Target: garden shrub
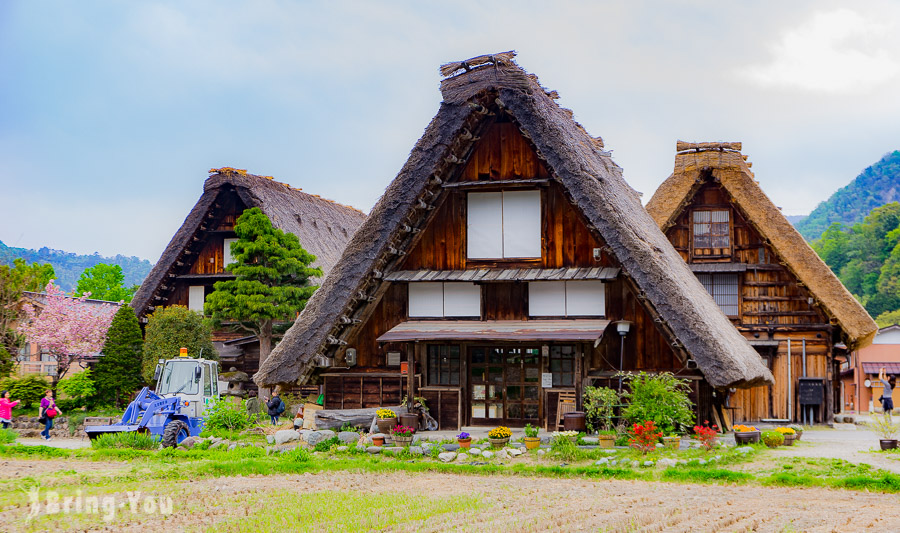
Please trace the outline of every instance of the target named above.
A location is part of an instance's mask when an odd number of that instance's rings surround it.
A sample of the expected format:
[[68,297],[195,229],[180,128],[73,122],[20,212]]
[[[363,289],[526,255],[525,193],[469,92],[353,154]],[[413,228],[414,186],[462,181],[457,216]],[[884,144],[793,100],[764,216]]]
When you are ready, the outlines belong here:
[[44,396],[47,390],[51,388],[50,382],[40,375],[34,374],[30,374],[19,379],[9,378],[0,381],[0,390],[8,390],[11,395],[11,399],[21,401],[20,407],[24,408],[28,408],[34,403],[38,403]]
[[18,436],[16,432],[10,429],[4,429],[0,428],[0,444],[5,445],[14,443]]
[[583,401],[587,427],[592,432],[613,430],[614,424],[615,409],[619,404],[620,400],[618,392],[608,387],[584,387]]
[[315,445],[314,450],[321,452],[328,451],[333,447],[331,446],[339,445],[341,441],[337,436],[335,436],[328,439],[319,442]]
[[672,373],[666,372],[654,376],[641,371],[639,374],[628,374],[625,378],[629,385],[629,391],[623,393],[623,397],[628,399],[629,403],[623,410],[623,417],[631,424],[653,421],[657,428],[667,435],[679,432],[684,432],[694,424],[693,406],[688,396],[691,390],[687,380],[676,378]]
[[123,448],[143,450],[156,450],[159,446],[159,442],[148,433],[130,432],[121,432],[117,433],[108,433],[100,435],[91,442],[91,446],[95,449],[116,449]]
[[[312,458],[311,452],[305,448],[298,447],[283,454],[283,457],[287,460],[293,462],[309,462]],[[319,443],[320,444],[328,441],[324,441]]]
[[216,430],[220,429],[234,431],[245,430],[249,426],[249,422],[244,399],[237,403],[224,399],[216,399],[211,402],[205,413],[205,428],[211,430]]
[[91,372],[89,368],[58,381],[56,388],[57,392],[65,397],[58,399],[61,408],[68,411],[78,407],[86,407],[90,398],[96,393],[94,382],[91,377]]
[[566,461],[573,461],[578,458],[579,452],[577,445],[570,440],[566,435],[558,435],[553,438],[551,445],[551,453],[555,456]]

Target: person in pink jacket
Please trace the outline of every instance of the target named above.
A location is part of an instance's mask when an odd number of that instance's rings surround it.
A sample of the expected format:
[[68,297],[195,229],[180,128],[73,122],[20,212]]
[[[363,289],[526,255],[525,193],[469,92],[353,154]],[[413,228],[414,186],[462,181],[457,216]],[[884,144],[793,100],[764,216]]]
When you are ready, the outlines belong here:
[[20,403],[19,401],[11,401],[9,396],[11,396],[9,391],[3,391],[0,395],[0,423],[3,429],[7,429],[11,423],[11,414],[12,408]]

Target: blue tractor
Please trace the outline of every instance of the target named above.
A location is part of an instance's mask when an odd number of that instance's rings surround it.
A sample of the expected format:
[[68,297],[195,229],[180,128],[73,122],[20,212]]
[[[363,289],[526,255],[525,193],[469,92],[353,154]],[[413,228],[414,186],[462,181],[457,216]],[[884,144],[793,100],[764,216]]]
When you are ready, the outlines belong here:
[[169,360],[161,360],[156,368],[154,379],[157,383],[155,392],[146,387],[141,390],[125,411],[121,421],[115,424],[102,426],[89,426],[84,429],[91,440],[102,434],[122,432],[145,432],[160,440],[164,447],[175,447],[189,436],[199,435],[205,423],[204,414],[211,401],[218,396],[218,364],[214,361],[187,357],[187,350],[182,348],[180,356]]

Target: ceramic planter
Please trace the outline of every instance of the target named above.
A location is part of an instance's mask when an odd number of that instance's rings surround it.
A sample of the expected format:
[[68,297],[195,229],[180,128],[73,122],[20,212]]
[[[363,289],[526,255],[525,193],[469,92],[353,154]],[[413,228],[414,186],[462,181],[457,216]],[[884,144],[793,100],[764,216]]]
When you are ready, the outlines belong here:
[[385,434],[389,434],[392,428],[397,425],[397,420],[396,416],[391,418],[379,419],[377,421],[377,426],[380,432]]
[[501,448],[505,446],[509,441],[511,437],[507,437],[503,438],[488,438],[494,448]]
[[614,435],[602,434],[598,436],[598,444],[600,448],[613,448],[615,444],[616,436]]
[[541,441],[540,437],[525,437],[524,440],[526,449],[530,450],[539,448]]
[[752,432],[734,432],[735,440],[737,445],[745,444],[749,444],[756,443],[760,442],[760,431],[754,431]]
[[472,439],[468,438],[469,439],[458,439],[458,443],[461,449],[462,448],[470,448]]
[[898,441],[894,439],[880,439],[880,444],[881,450],[885,450],[896,449],[898,446]]
[[384,440],[385,440],[383,436],[378,436],[376,437],[372,437],[374,447],[375,446],[383,446],[384,444]]

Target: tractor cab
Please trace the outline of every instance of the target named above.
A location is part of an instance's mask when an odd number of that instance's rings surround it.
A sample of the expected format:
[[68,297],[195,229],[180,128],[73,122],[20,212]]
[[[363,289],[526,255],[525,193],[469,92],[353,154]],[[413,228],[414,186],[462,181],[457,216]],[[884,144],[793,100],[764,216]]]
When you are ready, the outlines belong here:
[[157,383],[155,393],[161,397],[168,397],[177,396],[179,400],[179,411],[187,417],[202,417],[213,398],[218,398],[218,375],[217,362],[208,360],[188,358],[185,349],[178,357],[168,360],[160,360],[155,372],[155,379]]

